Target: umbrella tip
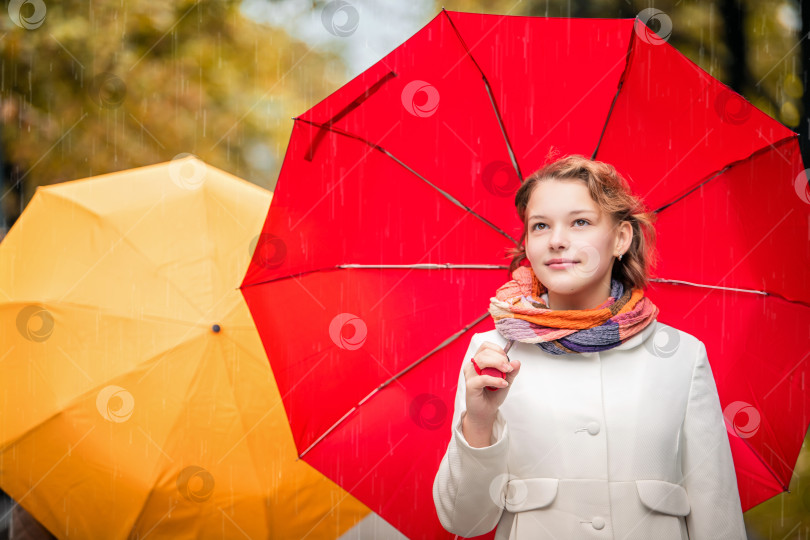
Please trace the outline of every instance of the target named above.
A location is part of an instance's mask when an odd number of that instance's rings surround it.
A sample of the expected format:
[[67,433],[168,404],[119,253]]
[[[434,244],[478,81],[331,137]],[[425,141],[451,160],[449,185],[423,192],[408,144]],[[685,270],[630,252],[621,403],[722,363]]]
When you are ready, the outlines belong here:
[[215,323],[212,327],[212,331],[215,333],[219,333],[221,329],[220,325],[216,324]]

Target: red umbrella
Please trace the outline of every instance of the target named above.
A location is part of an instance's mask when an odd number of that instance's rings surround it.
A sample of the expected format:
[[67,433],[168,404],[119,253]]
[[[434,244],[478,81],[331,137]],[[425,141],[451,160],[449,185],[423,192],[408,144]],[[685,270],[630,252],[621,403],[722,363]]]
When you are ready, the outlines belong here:
[[796,133],[770,118],[693,63],[636,19],[575,19],[485,15],[443,11],[414,36],[296,120],[258,249],[241,287],[269,357],[300,455],[411,538],[449,538],[438,521],[432,497],[432,482],[448,443],[457,380],[471,334],[494,328],[487,312],[490,296],[509,278],[504,250],[517,243],[522,229],[512,202],[520,180],[542,165],[551,145],[566,153],[581,153],[614,164],[659,215],[660,278],[647,292],[661,311],[659,320],[697,336],[705,342],[727,419],[744,510],[786,489],[808,424],[808,401],[801,389],[808,367],[806,345],[810,324],[807,226],[810,203]]

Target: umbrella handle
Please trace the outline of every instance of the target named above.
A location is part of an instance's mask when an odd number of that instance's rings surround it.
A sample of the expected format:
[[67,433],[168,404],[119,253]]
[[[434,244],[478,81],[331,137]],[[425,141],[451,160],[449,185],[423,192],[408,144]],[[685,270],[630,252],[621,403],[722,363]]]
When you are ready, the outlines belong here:
[[[479,375],[483,374],[488,375],[495,377],[506,378],[506,373],[496,368],[488,367],[480,370],[475,362],[473,362],[476,371]],[[511,348],[515,340],[509,340],[504,348],[504,352],[507,353]],[[485,388],[490,391],[495,391],[499,389],[499,387],[487,386]],[[508,362],[509,360],[507,355]]]

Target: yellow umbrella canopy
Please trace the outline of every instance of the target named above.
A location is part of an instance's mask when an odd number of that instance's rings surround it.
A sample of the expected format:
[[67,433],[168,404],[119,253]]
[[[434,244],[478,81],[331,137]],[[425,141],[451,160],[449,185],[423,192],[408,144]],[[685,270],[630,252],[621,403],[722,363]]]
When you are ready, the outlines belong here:
[[190,156],[166,163],[40,188],[0,247],[0,487],[59,538],[337,538],[369,513],[368,508],[298,458],[281,399],[260,340],[238,288],[267,214],[271,193]]

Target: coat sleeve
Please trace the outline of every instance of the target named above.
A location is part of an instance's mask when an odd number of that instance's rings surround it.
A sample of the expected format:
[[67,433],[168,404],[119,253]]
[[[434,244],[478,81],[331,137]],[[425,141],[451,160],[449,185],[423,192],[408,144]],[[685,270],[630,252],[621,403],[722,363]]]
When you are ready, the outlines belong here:
[[682,469],[684,477],[683,484],[689,498],[690,512],[686,517],[689,540],[746,540],[746,532],[730,445],[717,390],[704,343],[699,341],[697,357],[693,370],[687,407],[682,431],[683,439]]
[[[452,424],[452,433],[447,450],[440,464],[433,486],[434,503],[442,526],[448,531],[462,537],[475,537],[495,529],[503,511],[504,501],[502,495],[507,476],[508,435],[506,422],[502,412],[498,410],[489,447],[473,448],[464,438],[461,426],[466,409],[466,384],[462,363],[457,386]],[[463,361],[468,362],[480,345],[480,335],[474,334]]]

